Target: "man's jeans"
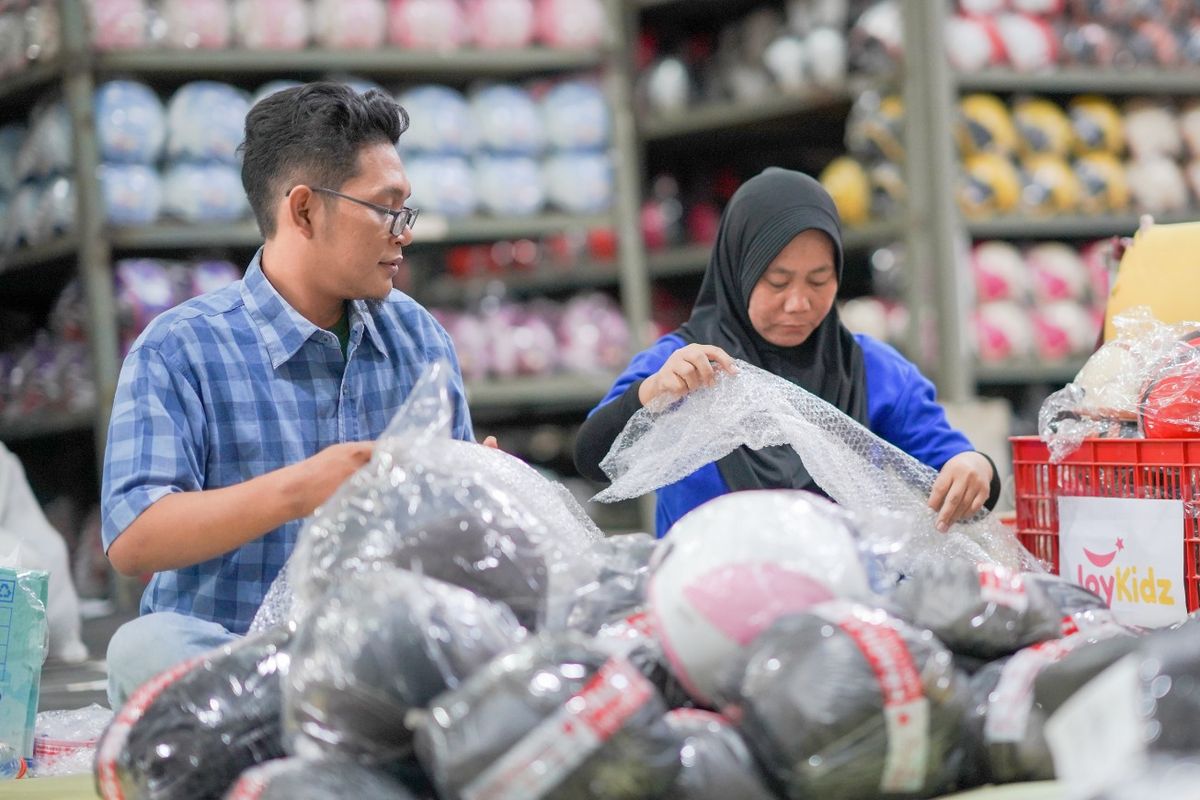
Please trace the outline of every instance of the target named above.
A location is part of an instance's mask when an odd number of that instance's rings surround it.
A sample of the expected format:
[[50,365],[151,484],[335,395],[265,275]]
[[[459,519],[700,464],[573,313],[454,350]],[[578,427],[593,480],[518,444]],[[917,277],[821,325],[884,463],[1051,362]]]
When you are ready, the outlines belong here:
[[115,632],[108,646],[107,657],[109,703],[114,711],[118,711],[132,693],[151,678],[184,661],[240,638],[217,623],[172,612],[158,612],[142,616],[123,625]]

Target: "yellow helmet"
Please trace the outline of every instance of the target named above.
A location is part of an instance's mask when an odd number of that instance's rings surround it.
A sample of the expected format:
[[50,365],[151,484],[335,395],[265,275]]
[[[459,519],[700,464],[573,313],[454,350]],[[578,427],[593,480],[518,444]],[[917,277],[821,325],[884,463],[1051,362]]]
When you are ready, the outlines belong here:
[[1069,155],[1074,138],[1074,133],[1069,118],[1060,106],[1043,98],[1026,98],[1015,103],[1013,110],[1013,118],[1020,137],[1020,150],[1023,155],[1048,154],[1064,157]]
[[907,193],[904,175],[899,166],[892,162],[880,162],[869,169],[868,174],[872,189],[871,210],[872,217],[879,219],[890,217],[897,213],[905,200]]
[[1124,152],[1125,142],[1121,115],[1113,103],[1102,97],[1090,95],[1075,98],[1069,105],[1069,113],[1074,133],[1074,148],[1076,153],[1080,155],[1097,152],[1105,152],[1119,156]]
[[1097,152],[1081,156],[1075,161],[1075,169],[1080,189],[1080,211],[1089,214],[1100,214],[1108,212],[1118,212],[1126,210],[1130,203],[1130,191],[1126,173],[1120,161],[1111,153]]
[[848,118],[846,130],[846,146],[851,153],[867,161],[883,160],[901,163],[905,158],[904,136],[904,108],[902,98],[898,95],[880,96],[873,92],[863,92],[855,103]]
[[963,98],[960,104],[959,142],[963,153],[968,156],[982,153],[1015,154],[1018,147],[1018,134],[1008,109],[998,97],[988,94],[973,94]]
[[871,185],[867,173],[861,164],[849,156],[841,156],[829,163],[819,176],[820,182],[833,199],[843,222],[848,225],[862,224],[869,219],[871,204]]
[[1021,194],[1021,183],[1019,174],[1013,162],[1008,157],[995,153],[982,153],[969,157],[964,164],[964,174],[959,193],[959,205],[965,216],[972,218],[978,218],[1010,213],[1017,208]]
[[1056,155],[1042,154],[1031,156],[1023,162],[1024,184],[1021,197],[1021,208],[1032,215],[1061,215],[1075,212],[1079,206],[1081,190],[1077,176],[1065,159]]

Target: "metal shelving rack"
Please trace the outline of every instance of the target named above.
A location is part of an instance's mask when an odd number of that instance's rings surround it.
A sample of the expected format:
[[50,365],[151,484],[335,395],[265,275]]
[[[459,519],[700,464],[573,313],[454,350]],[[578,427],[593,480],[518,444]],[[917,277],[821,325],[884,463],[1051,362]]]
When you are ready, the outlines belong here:
[[706,134],[716,131],[750,127],[756,124],[790,117],[817,110],[849,104],[856,91],[849,86],[839,90],[813,90],[797,94],[786,94],[756,102],[729,102],[711,103],[681,112],[650,117],[643,121],[640,127],[641,138],[648,142]]
[[[533,48],[516,52],[407,53],[402,51],[352,52],[309,50],[295,53],[162,51],[95,53],[88,44],[83,4],[62,0],[63,54],[0,82],[0,102],[10,107],[29,104],[43,89],[61,85],[75,126],[75,165],[79,203],[76,232],[29,249],[0,255],[0,285],[37,285],[43,268],[75,262],[86,291],[99,402],[93,414],[23,422],[0,430],[0,438],[19,439],[93,428],[100,453],[119,364],[111,269],[114,254],[145,254],[210,248],[251,249],[260,242],[253,223],[213,226],[164,223],[143,228],[110,228],[105,221],[94,170],[98,159],[91,103],[96,80],[118,74],[158,81],[278,74],[312,77],[330,73],[353,73],[379,79],[466,81],[596,69],[601,70],[614,121],[612,149],[616,166],[616,200],[612,214],[581,217],[553,213],[513,221],[481,217],[450,222],[425,215],[417,245],[545,236],[567,228],[612,224],[618,229],[619,253],[615,264],[583,265],[563,273],[547,270],[503,279],[512,293],[527,295],[587,287],[617,287],[637,345],[643,345],[650,319],[650,282],[660,278],[698,274],[707,262],[709,247],[692,245],[647,253],[642,244],[638,219],[645,147],[670,140],[689,141],[723,132],[752,131],[763,125],[780,125],[847,104],[871,83],[853,81],[842,91],[818,91],[751,104],[724,103],[669,116],[635,119],[633,41],[642,15],[702,15],[748,9],[754,3],[707,0],[606,0],[611,39],[599,51],[577,52]],[[846,248],[861,250],[903,237],[908,249],[912,355],[950,401],[971,398],[983,386],[1020,383],[1060,383],[1070,378],[1078,364],[979,366],[965,345],[969,287],[958,262],[970,237],[1025,239],[1094,237],[1134,232],[1138,214],[1072,218],[963,220],[953,201],[956,171],[951,133],[956,93],[965,91],[1030,92],[1061,95],[1087,92],[1179,94],[1197,91],[1200,72],[1058,70],[1043,74],[1015,74],[998,71],[954,76],[947,65],[941,36],[945,4],[926,0],[902,0],[909,59],[900,81],[908,111],[907,151],[908,204],[897,218],[846,231]],[[608,377],[553,376],[547,379],[471,385],[472,404],[488,415],[504,409],[585,409],[605,391]],[[442,301],[478,290],[488,279],[461,283],[429,283],[427,299]],[[916,331],[935,327],[944,345],[931,354],[916,348]],[[1189,215],[1173,215],[1161,221],[1180,221]]]
[[[639,177],[626,155],[635,144],[623,0],[606,0],[611,36],[602,48],[582,52],[535,47],[515,51],[462,51],[451,53],[424,53],[388,50],[366,52],[314,50],[287,52],[157,50],[95,53],[88,42],[86,8],[73,0],[60,0],[64,54],[51,62],[35,65],[0,83],[0,103],[26,102],[57,82],[63,86],[74,127],[75,176],[80,199],[74,233],[25,250],[0,255],[0,292],[6,281],[33,281],[40,268],[74,261],[84,285],[90,319],[89,334],[97,387],[98,406],[90,413],[51,417],[0,428],[0,440],[19,440],[90,429],[95,432],[97,457],[101,457],[119,366],[118,331],[111,270],[114,253],[139,254],[218,248],[249,250],[262,241],[252,222],[229,225],[194,225],[166,222],[139,228],[116,228],[106,225],[96,174],[98,158],[92,103],[95,82],[115,75],[174,83],[203,78],[246,80],[246,75],[316,77],[327,74],[352,74],[383,80],[466,82],[473,79],[509,79],[601,69],[614,122],[612,149],[617,166],[615,203],[610,213],[594,215],[545,214],[511,219],[480,217],[452,221],[424,214],[416,246],[545,236],[569,229],[615,226],[620,235],[618,267],[599,278],[585,271],[527,278],[525,292],[616,284],[638,346],[649,316],[649,286],[638,243]],[[545,378],[470,385],[469,400],[480,413],[491,417],[507,408],[531,412],[587,409],[607,391],[613,376],[558,375]]]
[[[955,202],[958,168],[953,137],[957,93],[974,91],[1063,95],[1090,93],[1175,95],[1198,92],[1200,71],[1165,72],[1149,70],[1105,71],[1062,68],[1047,73],[1021,74],[998,70],[957,76],[949,68],[942,35],[948,2],[901,0],[907,53],[905,68],[898,79],[905,100],[908,201],[899,218],[846,231],[846,249],[863,249],[903,238],[907,249],[910,355],[937,384],[942,397],[955,402],[974,398],[982,387],[1023,384],[1055,385],[1071,380],[1081,363],[980,366],[968,346],[969,277],[959,264],[971,238],[1033,239],[1086,238],[1132,234],[1141,220],[1137,213],[1090,217],[963,219]],[[794,97],[778,97],[759,104],[724,103],[642,121],[639,129],[643,146],[669,139],[688,140],[730,130],[753,130],[756,125],[793,118],[848,102],[865,88],[883,88],[860,79],[841,92],[820,92]],[[709,247],[690,245],[648,253],[647,266],[651,278],[699,274],[707,261]],[[628,0],[634,21],[641,13],[702,15],[716,9],[711,0]],[[919,331],[935,331],[941,346],[932,351],[920,347]],[[1160,222],[1176,222],[1195,218],[1194,214],[1161,215]]]
[[[1081,239],[1133,235],[1142,219],[1139,213],[1041,218],[999,217],[983,220],[964,220],[953,202],[957,176],[950,130],[958,93],[977,92],[1063,96],[1092,93],[1107,95],[1195,95],[1200,93],[1200,70],[1188,69],[1175,71],[1060,68],[1042,73],[1017,73],[1000,69],[968,74],[952,74],[941,36],[928,36],[928,31],[942,31],[947,3],[903,0],[906,23],[906,117],[922,135],[906,135],[911,181],[917,181],[915,205],[911,188],[909,221],[910,265],[923,273],[918,276],[936,303],[923,313],[934,313],[942,345],[933,364],[925,364],[943,396],[956,401],[974,396],[981,388],[1002,385],[1060,386],[1070,381],[1083,363],[980,365],[966,347],[965,315],[972,304],[963,257],[971,239]],[[1156,221],[1168,223],[1196,220],[1200,211],[1156,215]],[[915,154],[917,161],[931,161],[937,168],[926,171],[911,163]],[[911,254],[921,254],[921,260],[915,262]]]
[[956,76],[956,83],[961,92],[994,92],[999,93],[1018,92],[1046,94],[1147,94],[1178,95],[1195,93],[1200,83],[1200,70],[1192,69],[1167,72],[1143,69],[1123,71],[1070,68],[1062,68],[1052,72],[1019,74],[1003,70],[993,70]]
[[[670,142],[675,145],[686,145],[716,135],[753,131],[762,126],[780,127],[848,107],[865,90],[883,91],[896,84],[894,80],[852,75],[840,88],[813,88],[800,93],[775,95],[755,102],[734,101],[712,102],[674,113],[648,116],[639,120],[637,157],[644,164],[649,146]],[[627,39],[636,35],[640,21],[646,14],[679,14],[693,19],[720,12],[721,19],[734,19],[739,12],[751,10],[756,3],[715,0],[626,0],[629,7]],[[685,244],[648,252],[644,257],[649,277],[654,280],[702,275],[707,265],[711,247],[700,244]],[[844,229],[843,243],[847,252],[861,252],[905,239],[913,224],[906,215]],[[906,300],[912,308],[923,298],[912,293],[911,288]],[[916,329],[913,325],[913,332],[907,337],[909,349],[915,351]]]
[[[650,253],[647,260],[651,277],[660,278],[702,274],[706,268],[711,248],[706,245],[689,244]],[[846,228],[843,235],[843,247],[847,252],[868,250],[904,238],[903,220],[875,221],[863,226]]]

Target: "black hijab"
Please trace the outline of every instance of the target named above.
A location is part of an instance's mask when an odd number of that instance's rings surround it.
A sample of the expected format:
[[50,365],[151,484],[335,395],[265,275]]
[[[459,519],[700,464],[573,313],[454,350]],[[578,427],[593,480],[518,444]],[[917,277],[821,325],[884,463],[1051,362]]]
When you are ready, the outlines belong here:
[[[809,229],[825,232],[833,242],[839,286],[842,278],[843,257],[840,221],[832,199],[819,182],[802,173],[772,167],[744,183],[734,195],[724,213],[712,253],[691,317],[676,333],[688,342],[721,346],[727,353],[794,383],[835,406],[862,424],[868,423],[864,364],[861,348],[840,321],[836,305],[803,344],[789,349],[770,344],[755,331],[748,314],[750,294],[772,261],[798,235]],[[720,472],[731,489],[792,488],[820,491],[794,449],[786,445],[754,451],[742,446],[717,462]]]

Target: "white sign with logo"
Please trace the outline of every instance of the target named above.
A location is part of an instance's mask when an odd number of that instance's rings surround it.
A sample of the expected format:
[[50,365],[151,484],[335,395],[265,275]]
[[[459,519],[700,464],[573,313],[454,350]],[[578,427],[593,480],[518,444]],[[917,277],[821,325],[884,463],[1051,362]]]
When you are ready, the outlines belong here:
[[1183,501],[1079,497],[1063,497],[1058,500],[1061,575],[1093,591],[1108,602],[1119,622],[1148,627],[1162,627],[1184,620],[1187,615],[1184,580]]

